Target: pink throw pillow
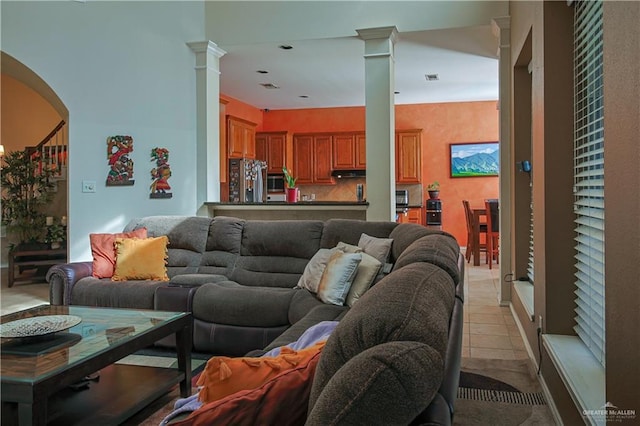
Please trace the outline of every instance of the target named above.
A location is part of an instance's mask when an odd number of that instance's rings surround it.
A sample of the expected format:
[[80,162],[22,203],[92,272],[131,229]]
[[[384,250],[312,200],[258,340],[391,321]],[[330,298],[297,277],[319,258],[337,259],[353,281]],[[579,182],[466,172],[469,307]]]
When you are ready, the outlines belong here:
[[147,238],[147,228],[140,228],[133,231],[129,232],[111,234],[107,233],[97,234],[90,234],[90,242],[93,261],[92,276],[96,278],[111,278],[114,272],[116,260],[115,243],[115,238]]

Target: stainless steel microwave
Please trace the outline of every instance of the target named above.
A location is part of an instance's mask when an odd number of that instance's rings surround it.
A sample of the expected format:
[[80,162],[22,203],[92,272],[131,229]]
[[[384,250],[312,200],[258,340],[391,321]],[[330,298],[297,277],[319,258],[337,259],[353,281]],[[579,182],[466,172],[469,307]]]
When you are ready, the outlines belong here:
[[285,193],[285,182],[283,174],[267,174],[267,193]]

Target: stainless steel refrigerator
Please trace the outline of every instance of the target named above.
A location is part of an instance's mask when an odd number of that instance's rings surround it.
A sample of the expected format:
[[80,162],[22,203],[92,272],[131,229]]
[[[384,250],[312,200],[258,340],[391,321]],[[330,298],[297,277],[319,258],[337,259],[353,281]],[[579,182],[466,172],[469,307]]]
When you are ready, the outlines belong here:
[[228,168],[229,178],[229,203],[265,203],[267,192],[266,188],[267,178],[266,180],[267,165],[264,161],[242,158],[244,159],[230,159]]

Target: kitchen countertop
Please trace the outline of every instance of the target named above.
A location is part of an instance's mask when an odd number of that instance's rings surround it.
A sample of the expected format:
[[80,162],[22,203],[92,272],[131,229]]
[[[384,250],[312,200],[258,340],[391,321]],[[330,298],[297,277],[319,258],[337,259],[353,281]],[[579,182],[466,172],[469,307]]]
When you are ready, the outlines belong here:
[[207,202],[206,205],[217,206],[228,206],[239,207],[246,206],[257,207],[262,206],[266,207],[273,206],[367,206],[370,204],[365,201],[361,202],[337,201],[299,201],[295,203],[279,202],[257,203],[240,203],[218,202]]
[[356,219],[365,220],[369,202],[319,201],[301,201],[296,203],[279,202],[259,203],[206,202],[205,205],[208,210],[210,217],[221,216],[228,216],[237,217],[249,220],[253,219],[266,220],[285,220],[289,219],[308,220],[325,220],[333,218]]

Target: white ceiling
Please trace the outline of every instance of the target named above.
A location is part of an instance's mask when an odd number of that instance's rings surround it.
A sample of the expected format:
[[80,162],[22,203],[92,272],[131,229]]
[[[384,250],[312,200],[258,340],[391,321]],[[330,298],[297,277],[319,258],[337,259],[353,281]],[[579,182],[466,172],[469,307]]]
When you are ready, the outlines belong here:
[[[220,60],[222,93],[262,109],[293,109],[364,105],[364,41],[358,38],[356,29],[395,25],[399,35],[395,47],[395,76],[396,104],[492,100],[498,99],[498,42],[491,29],[491,18],[508,15],[506,2],[460,1],[438,2],[421,1],[411,2],[376,1],[342,2],[287,1],[275,2],[213,2],[206,3],[208,37],[227,52]],[[427,82],[424,74],[438,74],[439,81]],[[265,89],[259,83],[271,83],[279,89]],[[290,45],[294,49],[282,50],[279,45]],[[269,74],[259,74],[257,70],[267,70]]]

